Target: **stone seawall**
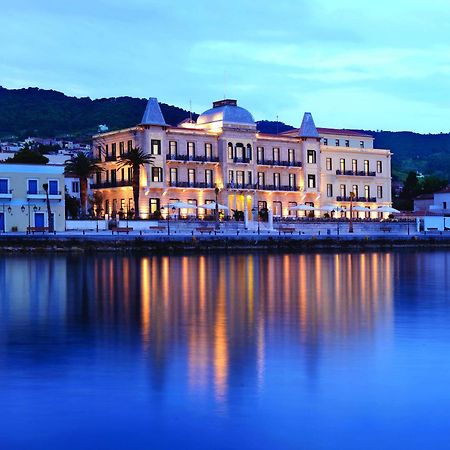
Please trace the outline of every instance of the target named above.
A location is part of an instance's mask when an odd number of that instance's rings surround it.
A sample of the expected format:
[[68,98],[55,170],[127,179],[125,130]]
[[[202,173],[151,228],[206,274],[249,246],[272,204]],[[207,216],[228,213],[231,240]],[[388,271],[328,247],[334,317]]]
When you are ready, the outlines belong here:
[[345,236],[339,237],[319,236],[315,237],[297,236],[290,237],[278,236],[204,236],[200,237],[184,236],[109,236],[103,235],[89,236],[8,236],[2,235],[0,239],[0,253],[54,252],[130,252],[167,254],[184,253],[268,251],[277,252],[300,252],[316,250],[344,250],[410,248],[450,248],[450,235],[382,236]]

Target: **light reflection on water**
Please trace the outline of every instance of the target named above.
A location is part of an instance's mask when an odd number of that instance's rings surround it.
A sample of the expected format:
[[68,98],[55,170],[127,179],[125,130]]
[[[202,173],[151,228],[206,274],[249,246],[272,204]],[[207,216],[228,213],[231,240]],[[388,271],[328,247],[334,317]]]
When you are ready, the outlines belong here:
[[[83,448],[270,448],[404,448],[390,445],[399,438],[409,448],[419,448],[426,442],[440,448],[446,427],[450,397],[445,376],[450,375],[449,286],[450,252],[399,253],[200,256],[78,256],[0,256],[0,429],[4,448]],[[421,437],[412,438],[418,422],[424,429]],[[439,414],[427,413],[432,406]]]

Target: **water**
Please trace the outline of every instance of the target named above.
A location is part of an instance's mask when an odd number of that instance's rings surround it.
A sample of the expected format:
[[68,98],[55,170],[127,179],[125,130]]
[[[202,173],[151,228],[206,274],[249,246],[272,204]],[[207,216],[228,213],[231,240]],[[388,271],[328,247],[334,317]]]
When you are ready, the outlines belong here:
[[400,252],[396,253],[150,257],[94,256],[0,256],[0,449],[346,449],[450,449],[450,252]]

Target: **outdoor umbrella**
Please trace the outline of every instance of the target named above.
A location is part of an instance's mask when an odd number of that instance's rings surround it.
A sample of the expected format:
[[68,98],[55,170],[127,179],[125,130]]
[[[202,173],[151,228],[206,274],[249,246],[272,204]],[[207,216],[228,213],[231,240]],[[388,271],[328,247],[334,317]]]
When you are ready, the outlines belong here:
[[369,212],[374,211],[369,208],[361,206],[355,206],[354,208],[353,206],[353,211],[362,212]]
[[324,205],[319,207],[314,208],[317,210],[320,211],[330,212],[335,211],[339,211],[340,209],[338,206],[329,204],[328,205]]
[[396,213],[400,213],[400,211],[394,208],[387,206],[381,206],[383,207],[379,207],[374,211],[378,212],[389,213],[395,214]]
[[197,208],[197,206],[189,203],[179,201],[177,202],[171,203],[167,206],[171,208],[182,209],[192,209]]
[[303,204],[295,206],[289,208],[290,210],[297,211],[314,211],[315,209],[315,208],[309,205],[306,205]]
[[[201,208],[209,210],[215,210],[216,208],[216,204],[217,203],[214,202],[210,203],[199,206],[199,208]],[[221,204],[217,204],[217,209],[222,210],[227,210],[230,209],[226,206]]]

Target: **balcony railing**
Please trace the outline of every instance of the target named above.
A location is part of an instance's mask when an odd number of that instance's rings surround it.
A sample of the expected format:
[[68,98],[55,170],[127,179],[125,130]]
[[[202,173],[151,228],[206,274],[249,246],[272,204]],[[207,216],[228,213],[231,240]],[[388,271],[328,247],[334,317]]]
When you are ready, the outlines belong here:
[[103,182],[91,184],[91,189],[111,188],[131,186],[132,186],[132,181],[130,180],[120,180],[122,181],[107,182]]
[[351,176],[376,176],[376,172],[366,171],[356,171],[348,170],[344,171],[340,170],[336,170],[336,175]]
[[240,189],[255,190],[282,191],[293,191],[291,192],[299,191],[299,188],[297,186],[279,185],[258,184],[246,183],[228,183],[227,186],[228,189]]
[[201,162],[203,163],[208,162],[212,162],[214,163],[219,162],[219,158],[214,156],[208,156],[186,155],[181,155],[167,154],[166,156],[166,160],[169,161],[173,161],[194,162]]
[[[46,196],[46,192],[43,190],[28,190],[27,193],[27,195]],[[58,196],[62,195],[62,192],[60,191],[52,191],[52,190],[48,192],[49,197],[50,196],[53,196],[58,195]]]
[[244,157],[235,157],[232,159],[234,163],[250,163],[251,159]]
[[169,187],[188,188],[195,188],[206,189],[213,188],[216,186],[212,183],[200,182],[185,182],[173,181],[169,181],[168,184]]
[[273,166],[292,167],[302,167],[302,163],[301,162],[291,161],[271,160],[263,159],[258,159],[256,164],[263,165]]
[[116,161],[117,159],[116,155],[106,155],[105,157],[105,161]]
[[336,199],[337,201],[341,201],[350,202],[350,201],[357,202],[376,202],[376,198],[374,197],[355,197],[352,199],[348,196],[337,196]]

